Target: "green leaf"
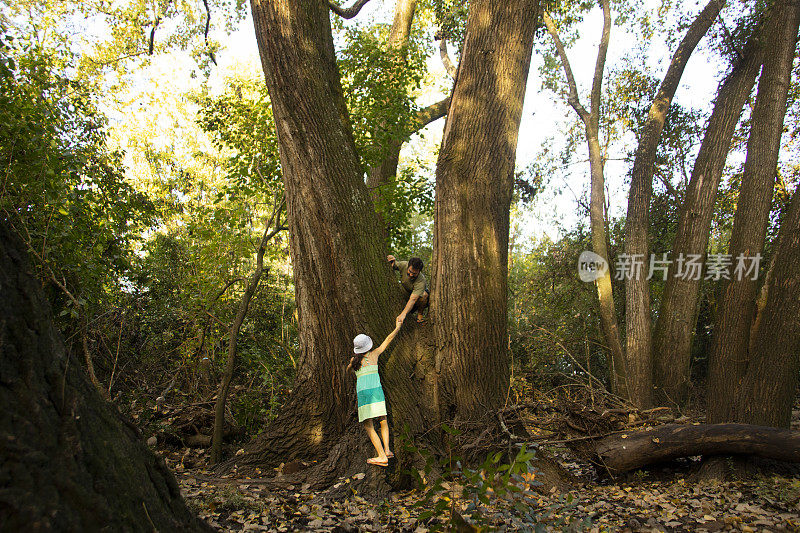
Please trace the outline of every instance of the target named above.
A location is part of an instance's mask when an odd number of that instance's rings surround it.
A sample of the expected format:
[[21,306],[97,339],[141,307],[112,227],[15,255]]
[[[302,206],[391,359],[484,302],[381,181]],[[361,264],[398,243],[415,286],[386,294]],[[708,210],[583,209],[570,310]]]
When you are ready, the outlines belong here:
[[451,427],[444,423],[442,423],[442,429],[448,433],[454,436],[457,436],[461,434],[461,431],[457,429]]

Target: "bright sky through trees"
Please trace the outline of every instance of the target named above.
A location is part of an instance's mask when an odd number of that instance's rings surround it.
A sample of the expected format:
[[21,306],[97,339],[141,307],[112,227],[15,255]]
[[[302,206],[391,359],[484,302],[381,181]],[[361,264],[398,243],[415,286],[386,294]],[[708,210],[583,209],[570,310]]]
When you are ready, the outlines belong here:
[[[523,235],[538,237],[544,234],[556,239],[560,228],[570,228],[587,217],[577,201],[587,194],[589,169],[584,142],[577,142],[575,155],[569,164],[545,175],[545,188],[531,207],[517,212],[515,216]],[[524,173],[533,162],[542,157],[542,143],[551,143],[553,153],[562,149],[566,132],[576,119],[564,98],[542,87],[540,71],[544,46],[539,44],[534,49],[517,152],[517,170]],[[200,80],[192,75],[192,59],[186,54],[177,52],[154,57],[153,65],[137,76],[137,81],[129,92],[127,101],[110,105],[107,111],[127,137],[137,129],[148,128],[157,136],[157,132],[181,124],[179,119],[169,120],[165,117],[146,117],[158,107],[149,108],[144,101],[136,102],[135,92],[157,78],[170,85],[169,93],[175,95],[200,88]],[[217,54],[218,66],[212,67],[209,85],[211,92],[222,92],[226,77],[235,72],[260,72],[260,64],[249,9],[247,16],[230,36],[215,34],[224,47]],[[693,54],[675,98],[675,102],[708,115],[719,78],[724,71],[701,42],[701,47]],[[612,29],[604,87],[608,84],[609,75],[622,58],[644,50],[649,74],[660,79],[671,55],[659,32],[647,43],[617,24]],[[599,8],[595,8],[578,27],[578,39],[567,49],[582,99],[587,99],[602,21]],[[610,145],[605,173],[608,187],[609,216],[622,216],[626,205],[629,162],[623,161],[636,144],[629,132],[623,140]],[[437,120],[404,146],[400,165],[420,163],[429,169],[434,167],[444,120]],[[430,85],[418,97],[418,103],[425,106],[446,96],[452,82],[445,72],[436,46],[428,62]],[[395,3],[387,0],[372,0],[349,24],[373,21],[391,23]],[[646,0],[647,7],[655,13],[660,1]],[[129,123],[131,116],[138,116],[134,124]]]

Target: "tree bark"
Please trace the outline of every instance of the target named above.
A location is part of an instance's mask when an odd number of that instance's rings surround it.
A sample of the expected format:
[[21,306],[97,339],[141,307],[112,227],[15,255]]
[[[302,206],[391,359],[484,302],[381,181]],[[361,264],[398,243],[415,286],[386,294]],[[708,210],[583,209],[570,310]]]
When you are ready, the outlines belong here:
[[788,462],[800,462],[800,432],[743,424],[710,424],[688,425],[673,424],[653,428],[648,430],[613,435],[598,442],[595,448],[596,463],[612,474],[621,473],[650,464],[682,457],[701,455],[723,455],[738,454],[753,455]]
[[[321,488],[339,476],[363,472],[370,444],[355,420],[354,377],[344,372],[354,334],[364,332],[380,343],[404,303],[402,292],[386,262],[378,220],[361,173],[340,87],[325,3],[294,0],[252,1],[253,18],[276,122],[288,208],[288,221],[300,325],[300,348],[295,385],[284,413],[234,461],[239,466],[265,468],[300,458],[319,460],[314,467],[297,475]],[[433,277],[453,304],[440,300],[439,308],[463,317],[466,306],[482,321],[476,334],[460,325],[441,329],[448,337],[438,343],[428,327],[406,322],[394,345],[378,362],[395,438],[407,432],[410,439],[428,432],[440,421],[439,380],[446,382],[447,402],[458,400],[452,413],[449,402],[443,411],[450,419],[497,405],[508,390],[508,370],[505,350],[508,220],[515,147],[532,44],[535,1],[517,1],[512,8],[476,3],[477,30],[468,31],[470,70],[463,70],[464,87],[456,89],[450,110],[459,111],[445,135],[443,183],[452,189],[438,198],[441,217],[443,198],[449,200],[449,213],[464,213],[464,218],[450,216],[436,226],[451,237],[458,232],[461,246],[452,251],[445,240],[436,239],[445,265],[437,270],[462,285],[452,288]],[[373,492],[385,489],[384,470],[368,469],[365,482]],[[411,467],[401,449],[397,448],[400,471]],[[434,349],[446,355],[443,366],[434,367]],[[486,110],[479,114],[473,104],[478,97]],[[464,255],[478,249],[474,262]],[[474,196],[472,205],[459,203]],[[448,316],[435,314],[436,322]],[[468,291],[469,300],[457,290]]]
[[120,415],[114,407],[103,399],[76,362],[67,360],[62,338],[53,325],[51,311],[38,283],[33,276],[18,239],[12,237],[4,224],[0,224],[0,373],[3,385],[0,389],[0,488],[0,529],[12,531],[101,531],[212,531],[209,527],[192,515],[185,506],[174,478],[163,462],[147,448],[135,426]]
[[766,292],[766,302],[760,316],[756,322],[757,326],[753,335],[748,368],[735,397],[734,421],[758,425],[789,428],[792,408],[796,394],[800,372],[800,268],[800,186],[795,190],[789,212],[781,224],[775,253],[774,270],[768,278]]
[[[603,27],[593,77],[590,110],[586,110],[580,102],[576,84],[569,60],[554,23],[546,12],[543,17],[549,33],[553,39],[567,78],[569,89],[568,101],[583,122],[589,154],[590,172],[590,223],[592,246],[593,251],[609,263],[608,240],[606,229],[604,163],[602,149],[600,144],[599,123],[603,76],[611,28],[610,2],[604,0],[602,4],[603,14]],[[610,269],[606,269],[602,276],[596,280],[601,330],[611,356],[610,373],[612,390],[619,396],[628,397],[627,372],[613,297]]]
[[[800,3],[794,0],[780,0],[769,17],[770,30],[766,46],[771,58],[765,62],[760,78],[747,149],[747,153],[729,250],[732,259],[735,263],[738,257],[759,257],[763,251],[772,199],[789,84],[800,22]],[[722,282],[718,304],[719,313],[716,324],[709,371],[709,402],[708,419],[712,422],[726,422],[736,418],[733,411],[737,390],[747,368],[751,329],[755,316],[758,281],[750,276],[737,276]]]
[[386,261],[377,218],[363,179],[336,65],[326,1],[276,0],[252,0],[251,5],[260,54],[275,117],[287,203],[287,215],[300,327],[298,369],[289,405],[265,433],[250,446],[238,463],[269,466],[299,458],[318,459],[344,434],[347,424],[354,422],[354,378],[344,370],[355,334],[364,332],[378,340],[388,333],[394,317],[390,296],[396,288]]
[[[726,2],[722,0],[711,0],[692,23],[674,55],[651,107],[635,154],[625,229],[625,253],[630,260],[642,260],[647,266],[649,247],[648,239],[649,227],[649,212],[656,153],[668,109],[689,58],[700,40],[704,36]],[[629,374],[628,387],[631,400],[638,406],[644,408],[652,406],[653,360],[651,330],[651,305],[649,283],[644,273],[633,273],[625,279],[626,301],[626,354]]]
[[690,377],[691,343],[695,326],[699,293],[702,277],[682,276],[676,270],[678,257],[705,256],[716,195],[735,128],[745,104],[752,90],[763,58],[761,50],[764,35],[759,32],[751,40],[720,89],[691,176],[680,213],[677,231],[672,249],[672,258],[654,332],[654,382],[658,403],[664,405],[683,405],[686,399]]
[[507,328],[507,293],[509,217],[517,139],[538,9],[538,0],[515,0],[499,3],[488,0],[475,0],[470,3],[466,35],[437,165],[435,212],[435,252],[431,309],[436,337],[436,368],[439,378],[438,400],[440,416],[445,420],[457,419],[476,420],[504,403],[509,386]]
[[333,1],[329,0],[328,4],[330,9],[335,13],[343,18],[348,19],[354,18],[360,11],[370,0],[358,0],[349,8],[343,8]]

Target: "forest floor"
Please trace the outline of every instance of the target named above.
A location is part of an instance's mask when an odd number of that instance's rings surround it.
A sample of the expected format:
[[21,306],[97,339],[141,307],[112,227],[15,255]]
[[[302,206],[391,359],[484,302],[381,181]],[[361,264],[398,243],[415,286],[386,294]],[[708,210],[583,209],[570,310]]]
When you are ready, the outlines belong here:
[[[477,509],[466,509],[469,502],[460,497],[463,487],[446,485],[431,500],[425,500],[423,490],[394,492],[385,500],[377,501],[355,491],[349,498],[331,497],[324,492],[312,492],[309,487],[275,483],[274,478],[218,477],[206,468],[208,452],[205,448],[159,447],[159,451],[177,478],[183,495],[192,509],[211,526],[221,531],[323,531],[328,532],[395,531],[422,532],[439,530],[452,531],[693,531],[800,532],[800,468],[779,468],[768,474],[742,474],[725,481],[700,481],[699,458],[685,459],[640,470],[615,478],[600,479],[594,467],[576,456],[567,447],[540,439],[538,444],[559,461],[577,480],[568,492],[523,490],[514,501],[491,493],[485,503],[478,503]],[[579,401],[571,406],[551,406],[538,412],[538,423],[545,418],[557,419],[573,428],[584,427],[600,420],[598,413],[592,418],[574,411]],[[376,468],[365,463],[363,472],[338,482],[344,484],[362,479],[369,468]],[[642,425],[644,421],[628,414],[622,416],[624,425]],[[796,409],[793,429],[800,429],[800,409]],[[484,528],[467,527],[460,515],[468,516],[468,521]],[[437,510],[432,518],[420,516],[426,511]]]
[[[673,472],[670,480],[650,480],[647,474],[640,474],[629,482],[585,483],[566,493],[534,494],[525,502],[539,519],[535,522],[523,517],[499,498],[483,507],[482,524],[501,531],[530,531],[538,528],[548,531],[800,531],[800,480],[777,476],[725,482],[691,482]],[[183,495],[195,511],[213,527],[221,531],[412,531],[421,533],[450,523],[449,513],[423,521],[417,518],[422,510],[413,506],[422,496],[417,490],[395,493],[383,502],[372,502],[357,494],[347,499],[330,499],[301,487],[269,488],[257,480],[215,478],[208,472],[182,468],[179,464],[172,463]]]
[[[537,520],[524,516],[501,498],[491,498],[489,505],[482,505],[480,523],[492,530],[529,531],[537,528],[547,531],[747,531],[800,531],[800,478],[777,476],[762,476],[726,482],[694,482],[685,477],[691,466],[680,465],[647,472],[641,471],[625,480],[583,483],[566,493],[530,494],[524,501]],[[269,487],[269,482],[249,479],[217,478],[207,471],[184,468],[173,459],[167,461],[177,476],[182,493],[194,510],[212,526],[222,531],[327,531],[331,532],[384,531],[424,532],[452,523],[449,511],[427,520],[419,520],[420,512],[431,507],[415,508],[414,504],[421,500],[422,493],[416,490],[394,493],[385,501],[374,502],[356,493],[346,499],[331,499],[302,487],[291,486],[280,489]],[[463,511],[466,502],[458,502]],[[580,466],[572,463],[572,470]]]

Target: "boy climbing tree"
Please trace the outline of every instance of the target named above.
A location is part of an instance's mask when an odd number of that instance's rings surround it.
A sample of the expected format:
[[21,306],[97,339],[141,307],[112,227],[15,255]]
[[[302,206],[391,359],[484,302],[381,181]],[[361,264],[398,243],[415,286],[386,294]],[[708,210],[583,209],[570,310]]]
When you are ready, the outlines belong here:
[[429,302],[429,291],[427,284],[426,277],[421,272],[424,265],[421,259],[417,257],[413,257],[407,261],[397,261],[393,255],[387,255],[387,260],[392,266],[394,270],[399,270],[401,275],[401,284],[404,289],[409,295],[408,301],[402,312],[397,318],[402,323],[408,313],[417,310],[417,322],[422,323],[424,319],[423,313]]

